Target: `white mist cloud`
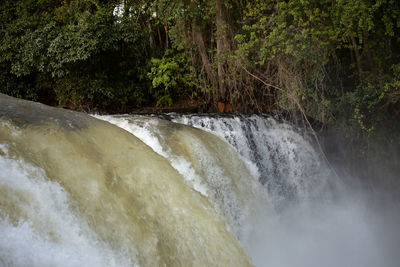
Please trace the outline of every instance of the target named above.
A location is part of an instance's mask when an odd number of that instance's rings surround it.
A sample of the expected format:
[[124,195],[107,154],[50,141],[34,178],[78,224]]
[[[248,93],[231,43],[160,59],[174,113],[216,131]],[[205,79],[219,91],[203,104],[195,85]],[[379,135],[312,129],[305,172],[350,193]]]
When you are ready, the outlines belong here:
[[271,229],[258,229],[258,235],[264,237],[251,247],[249,252],[256,266],[281,267],[376,267],[380,266],[391,267],[399,266],[400,262],[399,247],[399,236],[397,226],[400,221],[399,216],[394,207],[389,207],[383,203],[373,206],[369,205],[371,200],[365,195],[347,191],[340,196],[340,201],[328,203],[302,203],[294,206],[280,214],[280,222]]

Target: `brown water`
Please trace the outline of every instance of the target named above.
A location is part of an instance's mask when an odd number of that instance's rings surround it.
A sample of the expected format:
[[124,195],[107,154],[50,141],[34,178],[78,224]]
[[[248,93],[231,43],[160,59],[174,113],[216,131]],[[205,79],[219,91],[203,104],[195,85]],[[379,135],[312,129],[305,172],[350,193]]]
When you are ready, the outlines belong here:
[[[30,265],[43,266],[69,266],[74,262],[79,262],[81,266],[96,263],[102,265],[179,266],[251,266],[248,256],[233,234],[227,230],[227,223],[205,196],[187,186],[181,176],[166,159],[160,156],[133,135],[109,123],[97,120],[86,115],[52,108],[7,97],[0,95],[0,141],[1,145],[0,204],[0,227],[3,234],[13,232],[15,237],[9,237],[8,244],[0,242],[0,264],[14,266]],[[50,256],[45,254],[48,248],[55,254]],[[30,246],[23,246],[27,241]],[[69,253],[70,257],[62,254]]]

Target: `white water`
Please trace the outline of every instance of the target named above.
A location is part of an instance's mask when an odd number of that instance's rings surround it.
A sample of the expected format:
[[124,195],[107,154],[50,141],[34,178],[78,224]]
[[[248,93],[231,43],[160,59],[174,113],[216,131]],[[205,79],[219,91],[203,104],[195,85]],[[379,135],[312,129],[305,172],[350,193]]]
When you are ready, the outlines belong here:
[[292,127],[284,123],[279,123],[271,118],[264,118],[255,115],[248,117],[239,116],[231,117],[183,116],[172,115],[174,122],[181,123],[209,131],[219,136],[224,139],[234,147],[242,157],[256,178],[264,185],[267,190],[271,200],[277,209],[283,208],[289,202],[296,200],[302,201],[316,197],[321,198],[321,193],[329,194],[325,187],[329,186],[328,177],[331,175],[329,171],[322,163],[318,154],[307,140]]
[[279,123],[271,118],[263,118],[255,115],[248,117],[239,116],[231,117],[213,117],[194,115],[183,116],[171,114],[174,122],[181,123],[209,131],[221,137],[231,144],[243,158],[256,177],[264,186],[270,199],[279,215],[279,224],[272,229],[260,227],[258,243],[254,243],[249,252],[256,266],[346,266],[353,267],[400,266],[400,236],[398,229],[400,222],[399,203],[393,203],[386,199],[380,201],[375,192],[369,191],[346,184],[325,165],[320,155],[306,139],[295,129],[284,123]]
[[[398,266],[399,257],[396,251],[400,244],[398,234],[393,234],[400,220],[396,207],[388,207],[383,213],[380,205],[373,207],[369,206],[374,200],[366,192],[352,188],[346,188],[342,181],[332,173],[322,161],[318,153],[300,133],[287,124],[279,123],[272,119],[257,116],[245,117],[213,117],[190,115],[185,116],[170,114],[172,121],[199,128],[215,134],[230,143],[241,156],[254,178],[264,184],[265,191],[278,213],[279,221],[275,226],[258,224],[255,236],[251,240],[252,244],[244,244],[255,266],[273,266],[277,267],[298,266],[347,266],[351,267]],[[187,180],[188,184],[207,196],[207,187],[201,184],[201,179],[193,169],[190,163],[179,164],[179,155],[174,154],[166,145],[158,125],[160,120],[156,117],[145,118],[143,124],[143,117],[121,116],[99,116],[98,118],[106,120],[123,128],[137,136],[155,151],[168,159],[171,163]]]
[[[210,266],[222,264],[229,266],[250,266],[250,259],[234,235],[248,236],[240,223],[246,218],[257,217],[257,206],[255,200],[262,190],[256,180],[248,184],[246,175],[234,175],[227,167],[226,172],[231,174],[222,182],[211,188],[218,189],[218,194],[213,193],[212,198],[205,197],[185,184],[184,179],[166,160],[130,133],[110,124],[79,113],[49,107],[0,95],[0,136],[1,152],[0,199],[1,239],[0,266],[131,266],[137,264],[141,266]],[[211,155],[218,155],[218,151],[210,152],[218,146],[222,152],[231,150],[223,141],[210,134],[191,128],[185,128],[180,136],[171,137],[170,142],[195,140],[203,141]],[[190,146],[183,146],[177,142],[175,148],[186,149],[186,155],[196,157]],[[230,161],[220,159],[221,168]],[[189,134],[189,139],[185,139],[185,133]],[[219,204],[213,205],[213,198]]]
[[170,163],[182,176],[188,186],[205,196],[214,204],[217,211],[222,214],[227,221],[230,229],[245,247],[249,247],[254,233],[253,229],[259,224],[258,220],[263,220],[264,224],[269,224],[271,220],[270,216],[272,212],[265,193],[257,180],[246,167],[233,149],[221,139],[209,134],[205,136],[203,131],[191,131],[191,127],[181,126],[155,117],[109,116],[95,116],[99,118],[108,121],[128,131],[140,139],[160,155],[166,158]]
[[[244,246],[254,265],[270,267],[336,266],[353,267],[398,266],[400,261],[399,211],[397,205],[362,188],[350,187],[329,171],[314,148],[296,129],[272,119],[255,116],[247,117],[171,116],[174,123],[152,116],[95,116],[124,128],[128,133],[111,125],[78,113],[64,111],[0,96],[0,266],[249,266],[248,258],[239,243]],[[193,126],[201,129],[195,129],[181,124]]]
[[22,215],[18,218],[10,218],[0,213],[0,266],[94,266],[132,266],[136,264],[121,252],[113,251],[107,244],[103,243],[91,229],[82,217],[78,217],[69,202],[70,198],[61,185],[56,182],[49,181],[42,169],[33,166],[21,159],[9,157],[6,145],[0,145],[0,152],[0,176],[0,191],[2,195],[0,211],[13,205],[12,209]]
[[205,196],[208,196],[208,190],[205,184],[201,181],[201,177],[198,176],[192,167],[190,162],[189,162],[182,156],[174,154],[171,149],[165,142],[164,138],[158,128],[159,118],[149,118],[137,117],[139,118],[131,117],[105,116],[95,116],[96,118],[104,120],[116,125],[121,128],[133,134],[154,150],[158,154],[168,159],[173,167],[182,175],[188,185]]

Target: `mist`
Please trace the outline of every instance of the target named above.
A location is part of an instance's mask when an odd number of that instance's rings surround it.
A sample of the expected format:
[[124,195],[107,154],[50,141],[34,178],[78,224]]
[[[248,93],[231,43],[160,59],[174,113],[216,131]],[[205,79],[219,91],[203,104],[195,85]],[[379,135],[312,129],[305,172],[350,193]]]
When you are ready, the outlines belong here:
[[260,225],[255,232],[256,237],[248,250],[253,262],[257,266],[285,267],[289,266],[306,267],[322,266],[331,267],[374,267],[379,266],[392,267],[399,266],[400,260],[400,233],[398,227],[400,223],[400,202],[396,190],[396,186],[390,187],[378,181],[388,181],[397,175],[392,171],[388,177],[367,177],[354,173],[350,176],[347,169],[342,166],[332,167],[328,179],[331,186],[325,188],[321,195],[312,199],[297,199],[289,201],[284,209],[277,212],[278,220],[272,227]]
[[[297,129],[284,124],[252,116],[244,118],[205,118],[201,116],[188,116],[184,118],[175,118],[176,121],[212,132],[229,142],[243,157],[248,164],[249,169],[258,169],[258,180],[262,182],[269,200],[275,208],[277,219],[272,222],[265,217],[264,223],[256,226],[249,241],[243,243],[255,266],[284,267],[315,267],[319,266],[334,267],[353,267],[400,266],[400,232],[397,227],[400,225],[399,170],[399,148],[387,143],[388,138],[381,136],[377,137],[374,146],[370,145],[369,155],[362,157],[360,151],[346,140],[342,132],[330,130],[322,133],[319,140],[322,144],[323,152]],[[380,161],[372,154],[382,150],[382,155]]]
[[[399,201],[396,183],[396,168],[379,167],[378,162],[354,161],[342,146],[336,145],[333,138],[326,140],[338,150],[327,150],[326,159],[299,129],[271,118],[258,116],[227,116],[170,115],[170,120],[153,116],[118,115],[114,116],[96,116],[107,123],[83,114],[58,110],[33,103],[5,98],[9,104],[0,106],[0,113],[5,114],[0,120],[0,192],[0,232],[4,238],[0,244],[0,266],[46,266],[51,265],[74,266],[78,263],[83,266],[141,266],[218,266],[315,267],[324,266],[373,267],[377,266],[394,267],[400,262]],[[392,163],[381,166],[397,166]]]

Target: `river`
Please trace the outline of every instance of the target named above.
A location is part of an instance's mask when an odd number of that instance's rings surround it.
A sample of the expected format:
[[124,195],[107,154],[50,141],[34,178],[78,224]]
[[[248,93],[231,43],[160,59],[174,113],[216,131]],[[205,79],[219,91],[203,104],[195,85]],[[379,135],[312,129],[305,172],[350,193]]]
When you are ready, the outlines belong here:
[[0,236],[0,266],[253,266],[399,266],[398,206],[387,201],[378,202],[364,187],[347,184],[323,158],[321,154],[301,130],[270,117],[257,116],[181,115],[176,114],[154,115],[91,115],[50,107],[40,104],[0,95]]

